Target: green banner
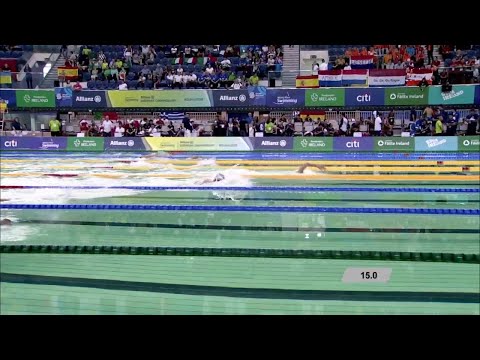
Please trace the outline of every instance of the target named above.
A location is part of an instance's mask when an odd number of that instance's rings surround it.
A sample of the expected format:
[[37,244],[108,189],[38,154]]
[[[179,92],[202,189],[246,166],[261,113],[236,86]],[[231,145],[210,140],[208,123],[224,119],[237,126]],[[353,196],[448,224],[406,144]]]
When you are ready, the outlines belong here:
[[318,107],[341,106],[345,105],[345,88],[320,88],[318,89],[307,89],[305,97],[305,105],[308,107]]
[[177,108],[188,107],[211,107],[212,105],[207,90],[151,90],[139,91],[133,90],[129,91],[113,90],[108,92],[108,96],[112,107],[126,108],[149,107]]
[[480,152],[480,136],[460,136],[462,137],[458,137],[458,151],[465,151]]
[[333,151],[333,138],[304,137],[294,137],[294,151],[301,152],[329,152]]
[[429,104],[434,105],[444,105],[467,104],[474,104],[475,85],[452,85],[452,91],[448,92],[441,92],[441,86],[434,86],[429,88]]
[[407,152],[415,150],[415,142],[414,138],[404,137],[406,138],[383,138],[375,139],[374,146],[374,150],[382,152],[385,151],[407,151]]
[[55,93],[53,89],[51,90],[16,90],[16,97],[17,107],[36,107],[55,108]]
[[96,137],[95,138],[91,137],[87,138],[76,137],[69,137],[67,144],[67,151],[104,151],[104,138]]
[[396,87],[392,88],[385,88],[385,105],[399,106],[404,105],[424,105],[428,104],[429,98],[429,88],[421,89],[418,87]]

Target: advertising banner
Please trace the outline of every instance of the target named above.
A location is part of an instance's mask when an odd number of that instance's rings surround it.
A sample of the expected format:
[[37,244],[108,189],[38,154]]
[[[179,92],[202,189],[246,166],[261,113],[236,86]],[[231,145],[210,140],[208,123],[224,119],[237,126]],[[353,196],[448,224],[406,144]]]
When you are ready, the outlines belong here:
[[475,89],[475,85],[452,85],[452,91],[446,92],[441,91],[442,86],[433,86],[429,87],[429,99],[428,103],[432,105],[449,105],[472,104],[474,103]]
[[16,99],[17,107],[29,107],[33,108],[37,107],[50,108],[55,108],[55,93],[53,89],[51,90],[16,90]]
[[[145,143],[144,138],[138,137],[113,137],[109,138],[104,138],[104,147],[106,151],[143,151],[147,150],[146,141]],[[150,147],[147,148],[150,149]]]
[[266,104],[267,88],[263,86],[249,86],[248,88],[249,100],[249,105],[252,106],[265,106]]
[[475,88],[474,104],[478,105],[479,103],[480,105],[480,85],[476,85]]
[[83,91],[77,91],[73,92],[72,99],[72,106],[76,108],[108,108],[106,96],[106,91],[85,90]]
[[55,97],[56,101],[55,102],[57,107],[71,107],[72,105],[72,88],[64,87],[60,87],[62,88],[55,88]]
[[33,137],[11,136],[7,136],[5,137],[0,137],[2,151],[7,150],[45,150],[49,151],[62,150],[66,150],[67,146],[67,138],[63,137]]
[[458,141],[458,151],[465,151],[480,152],[480,136],[459,136],[461,137],[457,137]]
[[393,138],[383,137],[381,138],[374,138],[374,150],[379,152],[390,151],[407,151],[405,152],[415,151],[415,142],[414,138],[404,137],[397,137]]
[[142,91],[130,90],[125,91],[119,90],[112,90],[107,92],[112,107],[126,108],[149,107],[179,108],[198,107],[213,107],[207,90],[146,90]]
[[7,104],[7,108],[16,107],[16,90],[12,90],[0,89],[0,99],[4,100]]
[[345,106],[383,106],[385,102],[385,88],[345,88]]
[[210,91],[209,93],[211,96],[211,101],[214,107],[247,107],[249,104],[249,98],[248,89],[242,90],[220,90]]
[[415,137],[415,151],[457,151],[458,147],[458,141],[456,137]]
[[266,104],[268,107],[289,108],[299,108],[305,106],[305,89],[268,89],[266,94]]
[[104,151],[104,138],[98,137],[94,137],[82,138],[78,137],[74,138],[69,136],[67,144],[67,150],[72,151],[82,151],[80,152],[89,151]]
[[418,88],[420,87],[396,87],[392,88],[385,88],[385,105],[390,106],[419,105],[427,105],[429,98],[429,88],[423,89]]
[[405,69],[370,69],[368,77],[368,86],[381,86],[385,87],[394,86],[400,86],[405,85],[406,81],[406,73]]
[[334,137],[333,140],[333,151],[347,151],[351,152],[364,151],[374,151],[374,139],[371,137]]
[[308,107],[336,107],[345,105],[345,88],[320,88],[318,89],[307,89],[305,96],[305,105]]
[[299,152],[329,152],[333,151],[333,138],[323,137],[294,137],[294,145],[293,150]]
[[151,137],[145,139],[145,140],[152,150],[157,151],[232,151],[250,151],[254,148],[249,138],[235,137]]
[[253,138],[253,150],[258,151],[258,150],[263,151],[291,151],[293,148],[293,138],[289,137],[260,137],[256,138]]

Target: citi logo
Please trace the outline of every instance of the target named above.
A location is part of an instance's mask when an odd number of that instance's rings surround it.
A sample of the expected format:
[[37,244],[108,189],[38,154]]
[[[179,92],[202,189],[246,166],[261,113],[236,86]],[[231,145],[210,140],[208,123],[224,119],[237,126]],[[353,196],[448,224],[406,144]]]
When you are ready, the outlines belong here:
[[18,142],[15,140],[11,140],[9,141],[5,141],[4,144],[5,147],[16,147],[18,146]]
[[349,141],[351,142],[346,142],[346,147],[349,148],[360,148],[360,142],[358,141]]
[[371,100],[371,95],[367,94],[363,94],[365,95],[359,95],[356,97],[356,101],[359,102],[370,102]]

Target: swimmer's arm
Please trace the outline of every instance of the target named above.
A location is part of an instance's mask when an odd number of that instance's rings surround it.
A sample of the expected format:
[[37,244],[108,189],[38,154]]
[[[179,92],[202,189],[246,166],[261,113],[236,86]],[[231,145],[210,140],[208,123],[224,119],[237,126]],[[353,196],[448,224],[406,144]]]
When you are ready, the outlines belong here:
[[302,165],[301,165],[297,171],[297,173],[304,173],[305,169],[308,167],[314,167],[320,170],[321,171],[326,171],[326,168],[322,165],[318,165],[310,163],[306,163]]

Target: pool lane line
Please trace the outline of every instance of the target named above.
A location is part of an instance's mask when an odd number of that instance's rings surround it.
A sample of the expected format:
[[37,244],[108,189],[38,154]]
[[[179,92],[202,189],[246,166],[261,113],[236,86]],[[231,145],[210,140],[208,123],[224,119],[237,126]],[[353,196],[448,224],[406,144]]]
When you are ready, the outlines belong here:
[[140,190],[179,190],[183,191],[188,190],[211,191],[270,191],[277,192],[281,191],[286,192],[402,192],[453,193],[480,193],[480,188],[430,188],[382,187],[373,188],[359,187],[335,187],[291,186],[261,186],[243,187],[201,186],[146,186],[54,186],[14,185],[0,185],[0,189],[76,189],[80,190],[95,189],[117,189]]
[[38,275],[8,273],[0,272],[0,282],[9,283],[91,288],[124,291],[138,291],[156,293],[163,293],[200,296],[215,296],[239,298],[306,300],[327,301],[356,301],[379,302],[430,302],[453,303],[468,303],[475,304],[480,303],[480,294],[464,292],[432,292],[410,291],[379,291],[314,290],[284,289],[270,288],[255,288],[178,284],[120,280]]
[[30,224],[67,225],[92,226],[115,227],[157,228],[168,229],[214,230],[249,231],[295,232],[318,233],[398,233],[421,234],[480,234],[480,229],[446,229],[402,228],[370,228],[348,227],[335,228],[333,227],[304,227],[282,226],[261,226],[237,225],[189,224],[175,224],[171,223],[167,224],[152,223],[116,222],[60,220],[21,220],[15,223],[15,225]]
[[157,205],[131,204],[127,205],[109,204],[12,204],[0,203],[0,209],[32,209],[55,210],[90,210],[113,211],[197,211],[224,212],[263,212],[270,213],[274,212],[291,213],[346,213],[391,214],[410,214],[433,215],[449,215],[476,216],[480,215],[480,209],[446,209],[424,208],[372,208],[341,207],[287,206],[241,206],[233,205],[229,206],[207,205]]

